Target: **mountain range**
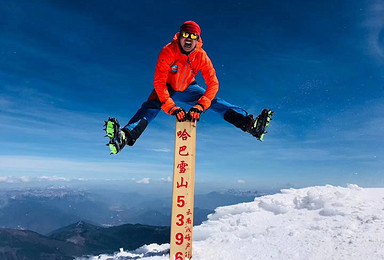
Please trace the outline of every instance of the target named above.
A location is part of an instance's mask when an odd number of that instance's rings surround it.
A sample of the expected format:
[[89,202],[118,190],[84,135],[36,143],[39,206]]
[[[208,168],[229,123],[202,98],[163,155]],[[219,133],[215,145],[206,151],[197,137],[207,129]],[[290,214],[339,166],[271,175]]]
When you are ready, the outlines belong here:
[[129,250],[135,249],[146,244],[157,243],[168,243],[170,235],[170,228],[168,227],[142,225],[138,224],[133,225],[129,224],[111,227],[103,227],[97,226],[81,221],[74,224],[58,229],[45,236],[32,231],[0,228],[0,259],[9,260],[17,260],[21,259],[25,260],[44,259],[46,260],[61,259],[65,260],[86,255],[95,255],[103,253],[112,253],[122,248]]
[[[36,188],[5,190],[0,190],[0,227],[5,228],[30,230],[42,234],[48,234],[52,231],[79,221],[83,221],[99,226],[116,226],[128,223],[158,226],[168,226],[171,220],[171,197],[166,195],[160,196],[113,190],[93,189],[80,189],[65,187],[46,187],[44,188]],[[239,192],[231,190],[224,192],[212,192],[205,194],[196,194],[195,199],[195,211],[194,222],[197,226],[206,220],[208,215],[214,212],[214,209],[220,206],[231,205],[236,203],[253,201],[255,197],[262,195],[256,192]]]
[[[0,189],[0,259],[5,260],[32,259],[72,259],[76,256],[94,255],[117,252],[121,247],[127,250],[134,250],[145,244],[155,243],[160,244],[169,243],[170,232],[168,227],[171,221],[171,196],[166,194],[161,195],[149,194],[113,189],[78,188],[63,186],[50,186],[44,187]],[[213,213],[217,207],[251,201],[262,194],[258,192],[229,190],[222,192],[213,192],[195,195],[194,224],[198,225],[207,220],[207,216]]]

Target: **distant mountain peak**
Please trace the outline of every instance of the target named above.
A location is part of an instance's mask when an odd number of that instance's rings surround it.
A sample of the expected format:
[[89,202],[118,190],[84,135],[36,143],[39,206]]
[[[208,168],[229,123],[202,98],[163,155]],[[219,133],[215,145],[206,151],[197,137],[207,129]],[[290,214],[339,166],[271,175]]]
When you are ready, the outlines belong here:
[[82,227],[86,224],[84,223],[86,222],[80,221],[76,223],[76,227]]

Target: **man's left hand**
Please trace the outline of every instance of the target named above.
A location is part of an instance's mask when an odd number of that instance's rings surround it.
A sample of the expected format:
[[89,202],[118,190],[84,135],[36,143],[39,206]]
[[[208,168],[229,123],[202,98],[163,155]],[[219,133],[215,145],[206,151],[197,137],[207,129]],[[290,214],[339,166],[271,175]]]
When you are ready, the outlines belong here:
[[193,122],[199,121],[200,117],[200,115],[204,110],[204,109],[203,105],[202,105],[198,103],[199,104],[197,104],[188,111],[190,112],[188,112],[190,120]]

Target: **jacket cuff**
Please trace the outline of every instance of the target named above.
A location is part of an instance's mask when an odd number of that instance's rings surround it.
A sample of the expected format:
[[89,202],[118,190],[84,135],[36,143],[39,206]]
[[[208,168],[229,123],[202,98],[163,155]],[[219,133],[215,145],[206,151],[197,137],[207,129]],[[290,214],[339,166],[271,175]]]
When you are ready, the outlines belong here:
[[205,110],[207,110],[211,105],[211,100],[205,96],[202,96],[198,101],[198,103],[202,105]]
[[173,98],[168,98],[164,103],[163,102],[161,107],[164,112],[168,114],[170,114],[170,112],[171,108],[175,106],[175,104],[173,100],[171,99]]

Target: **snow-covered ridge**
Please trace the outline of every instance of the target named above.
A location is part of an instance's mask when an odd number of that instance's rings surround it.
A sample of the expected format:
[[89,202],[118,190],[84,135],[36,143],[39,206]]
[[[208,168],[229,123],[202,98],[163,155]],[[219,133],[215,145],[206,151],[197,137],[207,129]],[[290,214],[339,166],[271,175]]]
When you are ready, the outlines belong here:
[[[285,189],[278,194],[259,197],[252,202],[217,208],[214,213],[208,217],[208,221],[194,228],[194,260],[218,259],[228,260],[281,259],[314,259],[328,259],[369,260],[384,259],[384,188],[364,189],[352,184],[347,187],[337,187],[328,185],[297,189]],[[103,255],[92,259],[133,259],[164,260],[170,257],[163,252],[170,245],[151,245],[140,249],[134,252],[120,252],[112,256]],[[161,255],[147,256],[157,252]]]

